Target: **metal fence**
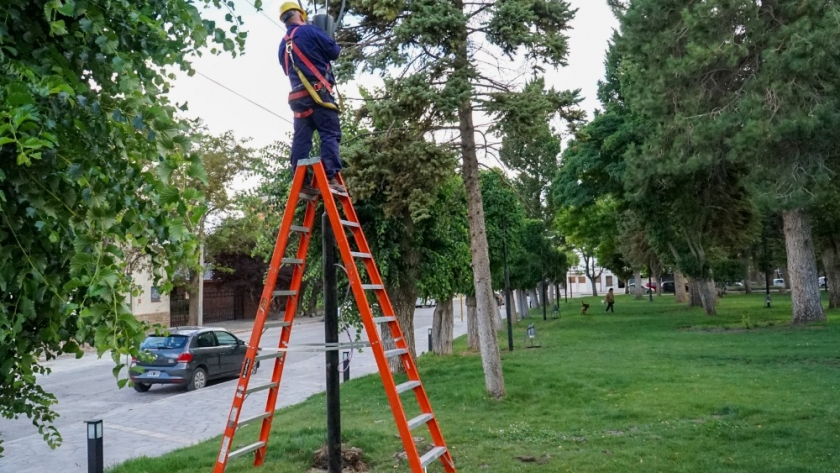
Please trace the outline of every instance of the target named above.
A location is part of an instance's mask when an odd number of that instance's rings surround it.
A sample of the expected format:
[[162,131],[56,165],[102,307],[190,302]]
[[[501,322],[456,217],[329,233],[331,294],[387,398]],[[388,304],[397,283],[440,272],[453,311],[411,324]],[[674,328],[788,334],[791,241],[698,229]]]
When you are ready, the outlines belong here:
[[[245,295],[243,290],[205,290],[203,305],[203,323],[211,323],[243,319],[245,311]],[[177,289],[170,295],[170,326],[174,327],[187,325],[189,317],[189,298],[183,290]]]

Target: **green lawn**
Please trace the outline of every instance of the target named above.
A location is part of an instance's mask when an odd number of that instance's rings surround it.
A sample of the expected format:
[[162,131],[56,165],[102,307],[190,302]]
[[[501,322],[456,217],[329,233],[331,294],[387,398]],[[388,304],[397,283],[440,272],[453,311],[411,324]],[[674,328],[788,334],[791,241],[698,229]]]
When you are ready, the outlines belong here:
[[[515,352],[502,351],[507,394],[503,402],[486,399],[479,355],[465,352],[464,340],[456,342],[456,357],[423,356],[419,360],[420,372],[460,472],[833,472],[840,471],[840,330],[838,312],[829,312],[829,322],[805,327],[790,327],[790,297],[773,295],[774,308],[763,309],[763,295],[729,295],[720,301],[718,317],[709,317],[674,303],[673,296],[658,296],[653,303],[618,295],[615,315],[605,315],[599,298],[592,298],[591,316],[579,316],[579,300],[564,305],[562,319],[544,322],[536,310],[531,320],[536,326],[543,348],[522,350],[525,322],[515,325]],[[408,467],[393,457],[401,448],[378,376],[353,380],[342,387],[343,433],[347,443],[363,449],[374,472],[405,472]],[[277,412],[264,472],[306,472],[313,452],[325,441],[324,396],[315,396],[302,404]],[[210,472],[218,447],[218,438],[159,458],[134,460],[112,470],[121,473],[165,473]],[[233,460],[227,472],[254,471],[249,458]],[[237,446],[253,441],[256,430],[250,426],[236,436]],[[517,457],[533,457],[537,462],[524,462]],[[505,332],[501,332],[502,347],[507,347]],[[429,472],[443,471],[438,463]]]

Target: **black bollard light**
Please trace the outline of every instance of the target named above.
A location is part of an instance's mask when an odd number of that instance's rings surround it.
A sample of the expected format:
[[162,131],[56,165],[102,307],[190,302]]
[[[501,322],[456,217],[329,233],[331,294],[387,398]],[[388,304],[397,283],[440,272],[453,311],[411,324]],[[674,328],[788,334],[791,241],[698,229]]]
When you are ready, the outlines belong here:
[[87,427],[88,449],[88,473],[103,473],[104,469],[103,446],[103,421],[99,419],[86,421]]
[[428,332],[428,352],[432,352],[433,350],[433,329],[429,327]]
[[350,374],[349,370],[350,366],[350,352],[345,350],[342,354],[343,381],[346,382],[350,380]]

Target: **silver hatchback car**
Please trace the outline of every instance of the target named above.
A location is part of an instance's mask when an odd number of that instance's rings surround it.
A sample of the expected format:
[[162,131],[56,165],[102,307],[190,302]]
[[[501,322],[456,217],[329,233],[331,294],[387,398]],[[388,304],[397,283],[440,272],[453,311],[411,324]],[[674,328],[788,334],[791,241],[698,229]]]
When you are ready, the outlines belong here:
[[[179,327],[171,330],[168,336],[149,335],[139,347],[150,355],[150,359],[146,360],[132,359],[129,372],[136,391],[145,392],[149,390],[152,384],[176,384],[185,385],[188,390],[202,389],[210,379],[239,376],[248,346],[246,343],[229,332],[220,328],[197,327]],[[253,373],[257,370],[258,365],[253,367]]]

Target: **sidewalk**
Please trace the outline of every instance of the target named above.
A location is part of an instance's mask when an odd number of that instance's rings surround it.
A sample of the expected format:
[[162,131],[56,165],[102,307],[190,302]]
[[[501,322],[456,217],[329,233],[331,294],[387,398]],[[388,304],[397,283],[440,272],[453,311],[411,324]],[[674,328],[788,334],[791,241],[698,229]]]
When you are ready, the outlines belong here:
[[[104,453],[106,468],[139,456],[158,456],[221,435],[235,389],[235,382],[223,382],[197,391],[180,393],[142,404],[128,403],[104,413],[99,417],[104,421]],[[38,434],[5,443],[7,457],[0,459],[0,472],[39,473],[57,471],[64,473],[83,473],[87,471],[87,452],[85,423],[79,422],[62,427],[63,445],[51,451]],[[301,402],[325,389],[325,362],[323,353],[292,352],[286,364],[282,386],[276,405],[277,409]],[[292,335],[292,343],[305,343],[307,338],[323,340],[321,317],[301,319]],[[353,352],[350,372],[352,379],[378,372],[370,349],[366,349],[361,353]],[[415,316],[415,335],[418,356],[426,351],[427,330],[431,324],[431,309]],[[255,394],[245,403],[241,416],[247,417],[262,413],[265,407],[265,394]],[[459,320],[456,300],[454,338],[467,332],[467,322]],[[255,385],[269,382],[272,370],[263,368],[251,380]],[[250,331],[252,325],[244,321],[235,324],[225,323],[220,325],[240,333]],[[263,338],[263,345],[277,343],[272,330],[271,340],[268,333]],[[91,403],[97,402],[92,392]],[[324,420],[320,419],[312,419],[316,424]],[[434,393],[429,394],[434,404]],[[386,400],[384,390],[381,397]]]

